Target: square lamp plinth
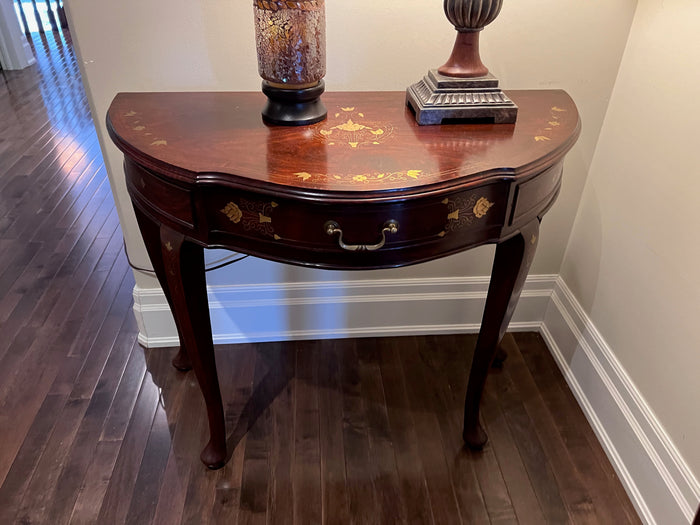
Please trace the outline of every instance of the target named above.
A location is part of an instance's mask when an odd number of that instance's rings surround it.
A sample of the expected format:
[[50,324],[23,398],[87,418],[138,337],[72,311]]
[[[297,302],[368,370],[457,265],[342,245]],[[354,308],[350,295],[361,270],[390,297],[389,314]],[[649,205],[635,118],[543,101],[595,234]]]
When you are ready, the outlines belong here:
[[437,125],[445,121],[470,122],[515,123],[517,116],[518,106],[505,95],[499,87],[499,81],[490,73],[483,77],[469,78],[459,78],[442,75],[435,69],[431,69],[423,79],[408,88],[406,102],[416,114],[416,120],[419,125]]

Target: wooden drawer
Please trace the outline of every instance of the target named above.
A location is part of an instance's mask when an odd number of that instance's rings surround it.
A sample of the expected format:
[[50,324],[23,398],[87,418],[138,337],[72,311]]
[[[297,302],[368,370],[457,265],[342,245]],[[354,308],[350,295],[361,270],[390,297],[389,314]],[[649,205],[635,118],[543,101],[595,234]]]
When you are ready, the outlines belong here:
[[563,167],[561,163],[559,163],[533,178],[517,186],[513,212],[510,222],[511,225],[530,220],[545,210],[547,206],[553,199],[556,195],[559,189],[561,182]]
[[181,224],[190,228],[194,228],[194,219],[191,192],[187,189],[168,182],[149,170],[127,159],[124,164],[128,190],[132,198],[143,205],[152,209],[157,213],[164,216],[174,222]]
[[[359,200],[329,204],[304,200],[262,198],[259,194],[231,191],[202,191],[208,229],[216,239],[216,244],[243,244],[254,248],[276,243],[290,251],[304,251],[328,254],[330,259],[337,258],[339,254],[355,257],[374,258],[378,261],[387,254],[426,251],[424,258],[434,258],[445,252],[452,252],[458,247],[487,241],[498,235],[506,210],[507,184],[497,183],[473,190],[435,196],[415,198],[407,197],[386,202],[366,201]],[[382,241],[382,229],[389,220],[398,223],[398,232],[386,235],[386,244],[373,255],[360,251],[349,251],[340,247],[338,234],[328,235],[326,225],[331,220],[342,230],[343,241],[348,245],[373,245]]]

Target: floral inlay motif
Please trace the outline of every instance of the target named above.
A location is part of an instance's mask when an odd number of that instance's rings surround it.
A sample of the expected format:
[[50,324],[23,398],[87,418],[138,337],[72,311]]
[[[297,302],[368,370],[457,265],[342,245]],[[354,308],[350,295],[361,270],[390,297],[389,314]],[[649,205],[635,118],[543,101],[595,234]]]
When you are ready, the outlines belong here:
[[481,197],[474,206],[473,211],[474,215],[478,218],[482,218],[494,204],[484,197]]
[[378,145],[390,136],[394,127],[386,123],[381,123],[365,120],[365,114],[359,111],[353,106],[339,107],[326,125],[332,125],[318,130],[319,137],[323,139],[326,145],[331,146],[347,145],[353,148]]
[[356,123],[354,123],[350,118],[348,121],[342,124],[335,126],[329,131],[327,133],[328,135],[332,134],[332,130],[336,129],[344,131],[353,132],[368,128],[366,126]]
[[555,128],[561,126],[560,118],[561,119],[560,113],[565,113],[567,110],[560,108],[554,105],[551,109],[550,119],[552,120],[547,121],[547,127],[545,127],[540,131],[534,137],[535,142],[546,142],[552,140],[548,132],[552,132]]
[[406,170],[408,171],[386,172],[380,172],[356,174],[326,174],[303,172],[297,172],[293,174],[302,182],[321,183],[333,182],[338,183],[346,183],[353,186],[359,184],[377,182],[409,182],[412,180],[418,180],[422,174],[422,170]]
[[279,205],[275,202],[267,202],[252,201],[242,198],[237,203],[231,201],[226,204],[224,208],[220,210],[232,223],[239,224],[247,231],[256,231],[262,234],[279,239],[279,237],[275,234],[273,224],[273,210]]
[[234,223],[239,223],[242,216],[242,212],[238,206],[234,202],[229,202],[221,211]]
[[[145,137],[152,137],[153,133],[147,131],[147,127],[140,122],[139,117],[139,113],[133,110],[127,111],[129,112],[124,113],[124,117],[131,119],[132,130],[141,134]],[[150,143],[150,146],[167,146],[168,144],[167,140],[162,138],[155,137]]]
[[444,232],[440,232],[443,237],[445,233],[458,230],[473,223],[476,220],[483,219],[494,204],[485,197],[478,197],[472,194],[470,195],[459,195],[453,198],[446,198],[441,202],[447,206],[448,214]]

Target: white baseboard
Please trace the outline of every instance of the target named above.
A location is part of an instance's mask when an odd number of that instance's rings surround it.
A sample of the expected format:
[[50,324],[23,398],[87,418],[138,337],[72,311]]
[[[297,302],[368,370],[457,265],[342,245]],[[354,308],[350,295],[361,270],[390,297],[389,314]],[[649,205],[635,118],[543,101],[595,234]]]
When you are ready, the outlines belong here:
[[[691,522],[700,497],[700,485],[624,369],[560,277],[555,275],[535,275],[528,278],[509,329],[514,331],[531,330],[542,333],[563,374],[597,435],[643,521],[661,525]],[[488,286],[488,277],[342,281],[209,287],[209,296],[214,342],[218,344],[285,340],[455,333],[474,333],[478,331]],[[166,301],[161,290],[134,289],[134,309],[140,330],[139,342],[149,347],[178,345],[177,333]]]
[[[208,287],[214,343],[221,344],[286,340],[478,332],[489,281],[487,277],[333,281]],[[160,290],[134,288],[134,308],[139,328],[139,342],[146,347],[173,346],[178,344],[176,329],[165,298]],[[538,330],[549,300],[556,276],[546,275],[529,277],[511,325],[513,330]]]
[[700,485],[650,408],[608,345],[562,279],[558,278],[555,282],[551,302],[545,313],[541,331],[562,372],[599,439],[644,523],[660,525],[690,523],[700,500]]

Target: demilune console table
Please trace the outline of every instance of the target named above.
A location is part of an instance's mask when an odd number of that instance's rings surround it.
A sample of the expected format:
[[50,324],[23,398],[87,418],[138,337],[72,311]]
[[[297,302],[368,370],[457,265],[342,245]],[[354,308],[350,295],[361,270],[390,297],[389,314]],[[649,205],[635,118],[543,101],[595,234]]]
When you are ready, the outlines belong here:
[[226,461],[226,433],[212,340],[204,270],[203,247],[225,248],[279,262],[326,269],[357,270],[388,268],[428,261],[487,243],[497,243],[491,281],[466,393],[463,438],[470,447],[482,448],[487,438],[479,423],[479,404],[487,373],[512,315],[536,248],[540,220],[556,199],[561,183],[563,157],[578,138],[580,124],[575,104],[564,91],[512,91],[507,94],[520,107],[517,124],[488,124],[417,126],[401,92],[326,93],[323,98],[329,112],[327,120],[307,127],[267,127],[259,115],[265,98],[259,93],[118,93],[109,110],[106,123],[112,139],[123,152],[127,186],[150,259],[174,315],[181,345],[173,365],[183,371],[193,367],[207,405],[210,439],[200,458],[210,468],[220,468]]

